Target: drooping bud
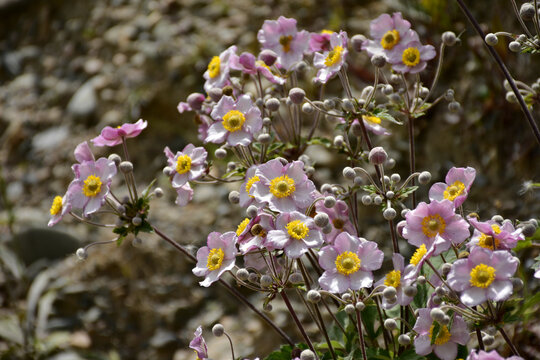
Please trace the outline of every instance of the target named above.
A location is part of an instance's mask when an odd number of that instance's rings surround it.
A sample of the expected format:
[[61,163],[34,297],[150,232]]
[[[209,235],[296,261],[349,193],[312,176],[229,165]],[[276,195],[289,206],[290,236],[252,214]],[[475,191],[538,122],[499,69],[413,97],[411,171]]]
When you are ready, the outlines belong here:
[[457,40],[455,33],[451,31],[447,31],[442,34],[442,42],[447,46],[454,46]]
[[312,303],[318,303],[321,299],[321,295],[319,291],[315,290],[309,290],[307,294],[307,300]]
[[199,93],[191,93],[187,98],[187,102],[189,105],[193,110],[200,110],[204,101],[205,101],[205,97],[203,94]]
[[384,163],[387,160],[388,156],[384,148],[380,147],[374,147],[369,153],[369,162],[373,164],[374,165],[380,165]]
[[266,50],[262,50],[259,55],[259,59],[263,61],[267,66],[272,66],[275,62],[276,61],[278,56],[277,55],[275,52],[269,49],[264,49]]
[[362,50],[362,44],[366,41],[366,37],[364,35],[358,34],[356,35],[354,35],[351,39],[352,48],[357,52],[361,52]]
[[223,325],[218,323],[213,326],[212,331],[213,335],[217,337],[221,337],[224,333],[224,329]]
[[300,88],[296,87],[297,88],[292,88],[289,92],[289,97],[294,104],[298,104],[297,105],[302,103],[306,95],[304,90]]

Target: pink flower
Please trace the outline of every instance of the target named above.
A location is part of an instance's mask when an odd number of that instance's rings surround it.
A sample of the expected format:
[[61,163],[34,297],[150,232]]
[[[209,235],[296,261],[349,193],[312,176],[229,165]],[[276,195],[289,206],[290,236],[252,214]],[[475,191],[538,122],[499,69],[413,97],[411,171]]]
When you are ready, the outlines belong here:
[[450,330],[446,325],[439,325],[439,329],[433,344],[432,343],[433,332],[435,327],[435,323],[431,318],[430,313],[431,309],[427,308],[418,309],[419,314],[413,330],[419,333],[414,342],[415,350],[418,355],[426,355],[433,352],[442,360],[456,360],[458,344],[465,345],[469,339],[469,333],[466,322],[458,315],[454,315]]
[[270,231],[275,230],[274,219],[272,215],[261,212],[252,219],[247,218],[242,221],[236,230],[236,234],[238,237],[239,248],[241,253],[245,254],[254,250],[263,249],[270,251],[274,250],[273,246],[267,241],[267,236]]
[[523,358],[518,356],[511,356],[507,358],[505,358],[498,354],[496,350],[491,350],[493,351],[488,352],[481,350],[476,350],[472,349],[470,353],[466,360],[523,360]]
[[322,54],[318,52],[314,54],[313,62],[315,67],[319,69],[316,77],[321,83],[325,83],[338,72],[339,72],[345,62],[346,57],[348,53],[347,46],[347,33],[342,31],[339,33],[332,33],[330,37],[330,49]]
[[270,68],[261,60],[257,60],[254,55],[250,53],[245,52],[238,56],[235,54],[231,55],[230,66],[232,69],[239,70],[246,74],[255,75],[259,73],[272,83],[277,84],[284,84],[286,80],[279,76],[274,74]]
[[193,93],[188,96],[187,101],[188,102],[180,102],[177,107],[177,109],[181,114],[186,111],[194,111],[201,110],[202,105],[206,99],[204,95],[200,93]]
[[308,49],[309,33],[305,30],[298,32],[296,25],[296,20],[280,16],[277,21],[273,20],[265,20],[264,24],[257,34],[257,38],[263,49],[268,49],[272,50],[278,55],[277,66],[283,68],[287,71],[291,70],[294,65],[303,59],[304,52]]
[[254,134],[260,131],[262,127],[262,122],[261,113],[258,107],[254,106],[248,95],[241,95],[236,102],[231,96],[223,96],[214,108],[211,114],[212,119],[217,120],[210,126],[205,142],[220,143],[226,142],[231,146],[241,145],[246,146],[252,142]]
[[51,206],[50,211],[51,218],[48,223],[48,226],[51,227],[57,224],[65,215],[71,211],[72,204],[71,203],[71,198],[72,194],[68,192],[63,197],[59,196],[55,197]]
[[95,146],[107,146],[111,147],[122,143],[122,138],[132,138],[138,136],[147,126],[147,121],[139,120],[135,124],[130,123],[126,123],[116,128],[114,128],[107,126],[102,130],[100,135],[91,140]]
[[461,301],[468,306],[476,306],[488,300],[499,301],[507,299],[512,293],[512,283],[510,278],[516,271],[518,264],[518,259],[514,257],[507,251],[490,251],[481,247],[476,247],[472,249],[468,258],[456,260],[453,264],[447,279],[449,285],[456,291],[461,293]]
[[316,203],[316,213],[325,213],[328,215],[330,222],[332,226],[332,231],[329,233],[324,235],[325,243],[332,244],[337,236],[343,232],[346,232],[352,235],[358,235],[355,228],[349,217],[349,213],[347,204],[342,200],[338,200],[335,206],[331,208],[326,208],[323,203],[320,201]]
[[355,290],[371,286],[373,282],[373,278],[372,271],[379,269],[381,267],[384,256],[383,252],[378,249],[375,242],[362,240],[345,232],[343,232],[336,237],[333,245],[326,246],[322,248],[319,254],[319,263],[325,271],[319,279],[319,283],[322,288],[333,293],[345,293],[348,289]]
[[313,182],[309,180],[303,169],[304,164],[300,161],[296,161],[284,165],[277,159],[273,159],[262,165],[260,165],[255,174],[259,177],[259,181],[253,183],[253,187],[252,194],[256,200],[262,203],[267,203],[271,210],[279,212],[289,212],[297,210],[305,210],[312,203],[311,193],[316,190]]
[[189,181],[195,180],[201,177],[204,173],[206,168],[205,163],[207,156],[206,150],[202,147],[196,147],[192,144],[188,144],[182,151],[175,154],[167,147],[163,150],[168,159],[168,166],[175,170],[175,172],[171,180],[172,184],[175,189],[181,187]]
[[193,191],[189,183],[187,181],[185,184],[177,187],[173,187],[177,193],[177,197],[175,201],[176,204],[181,207],[186,205],[192,200],[193,196]]
[[422,45],[418,39],[418,35],[411,30],[411,32],[407,33],[403,40],[388,56],[388,62],[392,64],[392,69],[397,72],[414,74],[423,71],[427,65],[427,62],[436,56],[435,48],[431,45]]
[[416,277],[412,278],[410,274],[415,271],[414,265],[409,264],[406,268],[405,266],[404,259],[402,255],[395,253],[392,258],[394,269],[395,270],[389,271],[385,277],[376,283],[376,286],[384,285],[394,287],[396,290],[397,300],[398,301],[390,304],[386,298],[382,296],[382,307],[385,309],[390,309],[397,305],[406,306],[412,302],[413,298],[406,295],[405,296],[404,289],[413,283]]
[[452,243],[459,244],[465,240],[470,236],[469,227],[468,223],[460,216],[455,213],[453,203],[447,200],[435,201],[429,204],[421,202],[415,210],[411,211],[406,214],[406,224],[403,230],[403,237],[407,239],[410,244],[419,247],[423,244],[429,249],[438,238],[442,238],[446,241],[438,247],[434,254],[437,255],[449,249]]
[[205,277],[204,281],[200,282],[200,286],[207,287],[220,278],[223,273],[233,268],[235,263],[235,258],[237,253],[236,246],[236,236],[234,232],[227,232],[223,234],[217,232],[213,232],[208,235],[207,246],[200,248],[196,253],[197,261],[196,267],[192,271],[197,276]]
[[325,52],[331,50],[331,46],[330,41],[331,35],[335,32],[328,30],[324,30],[319,33],[311,33],[309,43],[309,50],[313,52]]
[[229,59],[231,55],[236,53],[237,46],[233,45],[224,51],[218,56],[214,56],[211,60],[208,66],[207,71],[202,75],[206,80],[204,88],[207,93],[213,88],[222,88],[229,83],[229,74],[230,68]]
[[253,185],[260,180],[256,174],[257,166],[251,166],[246,172],[246,177],[244,182],[239,189],[240,199],[239,205],[244,208],[246,208],[252,204],[258,206],[262,204],[254,199],[256,198],[252,194],[254,190]]
[[369,40],[364,42],[362,49],[367,51],[370,57],[376,55],[387,55],[396,45],[400,44],[402,40],[408,32],[415,32],[410,29],[410,23],[406,20],[403,19],[401,13],[397,12],[391,16],[387,14],[383,14],[371,22],[370,27],[370,33],[374,40]]
[[116,174],[117,170],[114,162],[105,158],[101,158],[96,161],[84,161],[80,164],[72,165],[76,174],[76,178],[70,184],[67,191],[68,199],[71,199],[71,204],[73,208],[82,209],[85,216],[95,212],[104,204],[112,181],[112,177]]
[[202,328],[200,325],[196,330],[194,334],[195,336],[191,342],[190,341],[189,347],[194,350],[197,354],[197,359],[199,360],[203,360],[208,358],[208,352],[206,343],[202,335]]
[[271,230],[267,236],[267,243],[275,249],[284,249],[286,255],[290,258],[299,258],[311,248],[320,247],[323,243],[323,238],[321,233],[317,228],[312,218],[308,217],[297,211],[279,214],[276,220],[276,230]]
[[[363,115],[362,118],[367,131],[369,131],[376,135],[391,135],[390,131],[381,125],[381,118],[374,115]],[[354,119],[350,125],[356,126],[360,126],[359,119]],[[339,122],[345,124],[346,120],[342,118],[339,118]]]
[[475,178],[476,171],[473,167],[461,168],[452,167],[446,175],[445,183],[440,182],[433,184],[429,191],[429,197],[431,201],[435,200],[440,201],[444,199],[452,201],[455,207],[460,207],[466,199],[471,186]]
[[504,221],[501,225],[495,221],[489,220],[485,222],[481,222],[473,217],[468,217],[469,222],[475,229],[473,236],[468,246],[470,247],[479,246],[491,250],[508,250],[514,248],[517,244],[519,240],[524,240],[525,238],[522,233],[522,229],[518,229],[516,230],[510,221]]

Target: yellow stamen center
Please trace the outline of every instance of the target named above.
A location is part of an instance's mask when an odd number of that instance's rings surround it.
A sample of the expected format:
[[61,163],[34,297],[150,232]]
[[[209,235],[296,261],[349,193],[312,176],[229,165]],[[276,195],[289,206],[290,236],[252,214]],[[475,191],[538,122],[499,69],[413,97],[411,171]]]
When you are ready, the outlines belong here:
[[294,220],[294,221],[289,222],[286,226],[287,231],[290,236],[297,240],[301,240],[305,238],[309,233],[309,229],[302,221],[298,220]]
[[267,69],[271,72],[271,70],[269,66],[268,65],[267,66],[265,62],[261,60],[257,60],[256,63],[257,66],[263,67]]
[[375,116],[371,116],[363,115],[362,118],[363,120],[373,124],[379,124],[381,123],[381,119],[380,118]]
[[245,218],[238,226],[236,231],[236,235],[239,236],[244,232],[246,228],[250,221],[250,219],[249,218]]
[[438,234],[443,234],[446,226],[444,219],[438,214],[430,215],[423,218],[422,223],[422,230],[425,235],[430,238],[434,237]]
[[215,249],[211,249],[208,255],[207,260],[207,268],[211,271],[213,271],[219,269],[222,265],[224,254],[223,250],[220,248],[213,248]]
[[393,270],[387,274],[384,283],[384,285],[389,286],[391,286],[395,288],[398,288],[400,284],[401,276],[401,271],[397,270]]
[[492,236],[482,233],[479,238],[478,243],[478,245],[484,248],[492,250],[495,248],[496,249],[500,246],[500,242],[496,237],[495,240]]
[[417,65],[420,61],[420,54],[419,50],[415,47],[410,47],[403,51],[402,56],[402,60],[404,64],[410,67],[413,67]]
[[253,225],[250,231],[250,233],[254,236],[266,237],[266,233],[263,227],[259,224],[254,224],[256,225]]
[[282,175],[284,176],[277,177],[272,180],[270,184],[270,192],[275,196],[279,198],[287,197],[294,193],[295,189],[295,184],[294,180],[286,175]]
[[[441,345],[445,344],[450,340],[451,336],[451,335],[446,325],[441,325],[439,328],[436,339],[434,340],[434,344],[437,345]],[[434,325],[431,325],[429,333],[430,339],[432,339],[433,335]]]
[[411,258],[410,260],[410,264],[412,264],[416,266],[427,252],[427,248],[426,248],[425,244],[422,244],[415,252]]
[[480,264],[471,270],[470,275],[470,281],[471,285],[477,287],[482,288],[486,288],[493,282],[495,278],[495,274],[496,270],[492,267],[484,264]]
[[260,181],[260,178],[256,175],[252,177],[250,177],[245,186],[245,189],[248,194],[251,198],[255,198],[254,197],[253,195],[249,195],[249,192],[252,187],[254,183]]
[[348,276],[356,272],[360,269],[361,261],[355,253],[348,251],[341,253],[336,259],[335,263],[337,271],[343,275]]
[[228,113],[223,116],[223,125],[226,130],[230,132],[234,132],[240,130],[245,122],[245,118],[244,114],[237,110],[230,110]]
[[459,181],[455,181],[455,182],[448,186],[444,192],[443,195],[445,200],[446,199],[452,201],[463,193],[465,189],[465,185],[463,183]]
[[209,77],[212,79],[217,77],[220,73],[220,66],[221,62],[219,57],[218,56],[214,56],[211,60],[208,66]]
[[287,36],[281,36],[279,40],[279,42],[282,46],[283,47],[283,51],[286,53],[290,51],[291,44],[293,37],[294,36],[291,35]]
[[83,194],[88,197],[93,197],[99,194],[101,190],[102,183],[100,177],[93,175],[89,175],[85,181],[84,182],[83,190]]
[[500,234],[502,230],[501,230],[499,225],[495,224],[494,224],[490,226],[492,227],[490,228],[492,228],[494,233],[496,234]]
[[179,174],[183,174],[189,171],[190,171],[191,167],[192,159],[187,155],[182,155],[177,158],[176,169],[177,173]]
[[50,214],[54,216],[61,212],[62,208],[62,197],[60,196],[56,196],[53,201],[52,205],[50,209]]
[[383,36],[381,40],[381,44],[384,49],[389,50],[393,48],[399,41],[400,40],[400,36],[398,31],[394,29],[394,30],[387,31]]
[[325,29],[324,28],[321,32],[321,34],[326,34],[330,35],[333,34],[333,31]]
[[338,62],[340,61],[343,51],[343,47],[341,46],[336,46],[329,52],[324,62],[325,65],[329,67],[334,65]]

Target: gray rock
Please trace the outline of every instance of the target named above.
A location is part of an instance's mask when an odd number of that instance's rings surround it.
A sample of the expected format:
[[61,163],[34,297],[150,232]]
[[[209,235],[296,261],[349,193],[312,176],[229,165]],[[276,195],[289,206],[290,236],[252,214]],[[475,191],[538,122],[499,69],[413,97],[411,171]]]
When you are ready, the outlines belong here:
[[40,133],[34,136],[32,140],[32,145],[33,149],[37,152],[42,152],[53,151],[57,150],[58,145],[67,139],[69,135],[69,131],[68,127],[64,125],[59,127],[54,127]]
[[96,95],[92,80],[89,80],[80,87],[72,97],[69,102],[67,110],[71,114],[77,117],[87,117],[91,115],[96,111],[97,105],[97,95]]

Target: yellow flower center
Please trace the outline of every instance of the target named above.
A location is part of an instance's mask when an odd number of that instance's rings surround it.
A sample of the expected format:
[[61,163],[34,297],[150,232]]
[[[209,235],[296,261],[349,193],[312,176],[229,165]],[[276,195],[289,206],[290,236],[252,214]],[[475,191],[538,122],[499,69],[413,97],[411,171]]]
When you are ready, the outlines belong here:
[[213,271],[219,269],[222,265],[224,254],[223,250],[220,248],[213,248],[215,249],[211,249],[208,255],[207,260],[207,268],[211,271]]
[[486,288],[494,281],[495,277],[495,272],[496,270],[492,267],[484,264],[480,264],[471,270],[470,275],[470,281],[471,285],[477,287],[482,288]]
[[253,236],[257,236],[264,237],[266,236],[266,233],[263,227],[259,224],[256,224],[251,227],[250,232]]
[[60,196],[56,196],[53,201],[52,205],[50,209],[50,214],[54,216],[61,212],[62,208],[62,197]]
[[393,48],[399,41],[400,40],[400,36],[398,31],[394,29],[394,30],[387,31],[383,36],[381,40],[381,44],[384,49],[389,50]]
[[243,233],[250,221],[250,219],[249,218],[245,218],[238,226],[236,231],[236,235],[239,236]]
[[287,197],[294,193],[295,189],[295,184],[294,180],[286,175],[282,175],[284,176],[277,177],[272,180],[270,184],[270,192],[275,196],[279,198]]
[[363,120],[373,124],[379,124],[381,123],[381,119],[380,118],[375,116],[371,116],[363,115],[362,118]]
[[478,245],[484,248],[486,248],[490,250],[496,249],[500,246],[500,242],[496,237],[495,240],[492,236],[482,233],[479,238],[478,243]]
[[271,70],[269,66],[268,65],[267,66],[265,62],[261,60],[257,60],[256,63],[256,65],[263,67],[267,69],[271,72]]
[[337,271],[343,275],[348,276],[356,272],[360,269],[361,261],[355,253],[348,251],[341,253],[336,259],[335,263]]
[[279,40],[279,42],[282,46],[284,52],[286,53],[290,51],[291,44],[293,37],[294,36],[290,35],[288,36],[281,36]]
[[501,232],[501,230],[499,226],[500,225],[494,224],[490,226],[492,227],[490,228],[492,228],[494,233],[496,234],[500,234]]
[[412,264],[416,266],[427,252],[427,248],[426,248],[425,244],[422,244],[415,252],[411,258],[410,260],[410,264]]
[[260,178],[256,175],[252,177],[250,177],[245,186],[245,189],[248,194],[251,198],[255,198],[254,197],[253,195],[249,195],[249,192],[252,187],[254,183],[260,181]]
[[422,223],[422,230],[425,235],[430,238],[434,237],[438,234],[444,233],[445,228],[446,224],[443,218],[438,214],[430,215],[423,218]]
[[84,182],[83,190],[83,194],[88,197],[93,197],[99,194],[101,190],[102,183],[100,177],[93,175],[89,175],[85,181]]
[[321,34],[326,34],[330,35],[333,34],[333,31],[325,29],[324,28],[321,32]]
[[290,236],[297,240],[301,240],[305,238],[309,233],[309,229],[302,221],[298,220],[294,220],[294,221],[289,222],[286,226],[287,231]]
[[402,56],[402,60],[404,64],[410,67],[413,67],[417,65],[420,61],[420,54],[419,50],[415,47],[410,47],[403,51]]
[[182,155],[177,158],[176,170],[178,174],[183,174],[187,172],[190,171],[192,159],[187,155]]
[[465,189],[465,185],[461,182],[459,181],[455,181],[455,182],[447,187],[443,194],[445,200],[446,199],[452,201],[463,193]]
[[[446,325],[440,325],[438,333],[436,339],[434,340],[434,344],[437,345],[441,345],[445,344],[450,340],[451,336],[451,335]],[[433,335],[434,325],[431,325],[429,333],[430,339],[432,339]]]
[[208,66],[209,77],[212,79],[217,77],[220,73],[220,66],[221,62],[219,57],[218,56],[214,56],[211,60]]
[[400,284],[401,276],[401,271],[397,270],[393,270],[387,274],[384,283],[384,285],[389,286],[391,286],[395,288],[398,288]]
[[343,51],[343,47],[341,46],[336,46],[329,52],[324,62],[325,65],[329,67],[334,65],[335,64],[340,61]]
[[223,125],[226,130],[230,132],[234,132],[241,129],[245,121],[245,117],[244,114],[237,110],[230,110],[228,113],[223,116]]

